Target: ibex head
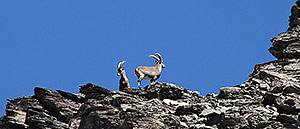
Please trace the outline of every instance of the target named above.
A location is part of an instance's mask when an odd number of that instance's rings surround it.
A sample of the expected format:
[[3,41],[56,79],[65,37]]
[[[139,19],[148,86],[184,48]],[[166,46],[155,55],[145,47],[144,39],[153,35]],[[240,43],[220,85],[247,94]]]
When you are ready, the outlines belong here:
[[[165,64],[163,63],[163,60],[160,54],[159,53],[156,53],[155,55],[149,55],[151,57],[155,58],[157,61],[155,61],[157,65],[161,65],[162,68],[165,68]],[[157,55],[156,57],[155,55]],[[158,56],[158,57],[157,57]]]
[[126,75],[125,70],[123,66],[123,64],[127,61],[123,61],[119,63],[117,67],[119,68],[117,68],[118,72],[117,75],[120,76],[121,76],[119,83],[119,90],[122,91],[125,89],[123,88],[130,88],[130,85],[128,79]]
[[127,61],[123,61],[118,64],[118,69],[117,67],[118,71],[117,76],[120,76],[124,70],[123,64]]

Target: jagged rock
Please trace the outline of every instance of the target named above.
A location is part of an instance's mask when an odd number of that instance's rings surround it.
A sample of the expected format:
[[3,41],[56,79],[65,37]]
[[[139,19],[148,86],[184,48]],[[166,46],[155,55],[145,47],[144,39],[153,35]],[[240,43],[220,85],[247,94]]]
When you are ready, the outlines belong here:
[[219,98],[223,98],[225,99],[232,98],[230,99],[235,98],[241,98],[243,94],[243,92],[241,88],[237,87],[223,87],[225,88],[220,88],[220,92],[218,96]]
[[[14,99],[7,106],[7,115],[1,118],[0,125],[4,128],[62,128],[95,129],[101,128],[106,129],[113,128],[120,129],[143,128],[189,128],[194,129],[205,128],[209,129],[218,128],[261,128],[274,127],[283,128],[294,127],[298,125],[299,94],[295,93],[290,93],[294,90],[282,90],[277,93],[272,93],[271,88],[263,93],[258,87],[263,82],[268,78],[276,78],[281,76],[268,75],[269,72],[254,71],[257,75],[240,86],[232,88],[227,88],[226,96],[232,96],[224,98],[212,94],[205,96],[199,96],[192,91],[172,84],[164,83],[157,83],[146,88],[141,91],[136,89],[121,91],[110,91],[102,87],[91,84],[81,86],[81,88],[88,88],[83,90],[82,94],[74,94],[63,91],[56,92],[52,90],[36,87],[34,96]],[[160,97],[162,92],[166,93],[168,89],[173,93],[177,96]],[[260,81],[252,82],[254,77],[262,77]],[[244,95],[251,92],[254,88],[258,89],[253,94]],[[102,94],[102,97],[93,96],[95,92]],[[157,95],[149,97],[155,93],[152,91],[157,91]],[[288,116],[288,122],[282,119]],[[265,74],[263,78],[260,74]],[[289,80],[289,76],[284,78]],[[296,124],[291,123],[297,121]]]
[[207,118],[206,125],[213,125],[221,122],[225,117],[224,113],[221,112],[221,111],[213,109],[206,109],[202,111],[200,115],[201,116],[203,116]]
[[284,87],[283,90],[285,94],[292,93],[300,94],[300,87],[297,85],[288,85]]
[[217,127],[222,128],[223,128],[231,126],[234,126],[238,124],[237,120],[235,119],[237,118],[225,118],[219,123],[221,124]]
[[102,87],[94,85],[95,84],[89,83],[88,84],[80,86],[81,87],[80,89],[80,93],[84,94],[86,99],[103,99],[108,93],[109,95],[109,90],[106,89]]
[[271,40],[273,46],[269,48],[270,53],[274,56],[279,59],[288,58],[299,58],[300,56],[300,39],[299,34],[300,26],[300,11],[299,4],[298,4],[294,6],[293,6],[291,10],[290,22],[289,25],[290,27],[287,32],[282,33],[275,37]]
[[70,100],[72,99],[65,98],[57,92],[55,92],[51,90],[38,87],[37,86],[34,90],[35,92],[35,96],[39,101],[39,102],[43,104],[46,109],[52,114],[50,115],[56,116],[56,118],[60,121],[65,122],[63,123],[68,123],[71,118],[75,116],[81,105],[81,103]]
[[66,98],[70,99],[77,102],[84,103],[85,95],[83,94],[74,94],[60,90],[55,90],[59,93],[61,93],[59,94]]
[[166,99],[170,99],[174,100],[179,99],[183,96],[184,90],[184,88],[177,86],[173,84],[165,83],[159,83],[157,82],[153,85],[148,86],[150,87],[145,87],[145,91],[146,90],[144,94],[148,99],[157,98],[162,99],[160,100]]
[[109,128],[118,129],[127,129],[132,128],[132,124],[131,126],[130,124],[120,120],[120,119],[118,116],[118,110],[111,108],[104,108],[100,111],[101,110],[91,111],[88,115],[84,115],[81,119],[79,129],[96,129],[101,128],[105,129]]
[[203,107],[202,105],[196,105],[192,104],[190,105],[186,105],[177,107],[175,113],[176,115],[180,115],[193,114],[200,114],[204,108]]
[[278,115],[276,120],[282,123],[285,127],[293,129],[295,128],[295,129],[300,127],[300,123],[299,120],[298,120],[294,118],[292,117],[294,116],[284,115],[286,114],[281,114],[279,115]]
[[68,123],[66,123],[59,121],[56,117],[52,116],[45,111],[30,109],[26,112],[28,113],[28,118],[27,116],[26,122],[30,128],[42,129],[46,128],[61,129],[68,129],[69,127]]
[[168,105],[174,105],[183,106],[188,105],[188,103],[175,101],[173,100],[167,99],[163,99],[163,102]]
[[37,87],[34,90],[34,95],[14,99],[9,101],[6,106],[6,114],[0,118],[0,129],[35,129],[37,128],[66,129],[70,128],[75,129],[146,129],[150,128],[157,129],[173,128],[204,129],[234,129],[238,128],[242,129],[263,128],[300,128],[300,58],[300,42],[299,38],[300,28],[300,1],[297,1],[297,6],[293,6],[290,18],[290,27],[287,32],[280,34],[271,40],[273,45],[269,50],[278,60],[256,65],[248,80],[238,86],[221,88],[219,94],[208,94],[205,96],[199,96],[199,92],[190,90],[170,83],[161,83],[157,82],[147,86],[142,90],[134,88],[126,88],[122,91],[111,91],[105,88],[90,83],[80,86],[80,94],[75,94],[60,90],[55,91],[48,89]]

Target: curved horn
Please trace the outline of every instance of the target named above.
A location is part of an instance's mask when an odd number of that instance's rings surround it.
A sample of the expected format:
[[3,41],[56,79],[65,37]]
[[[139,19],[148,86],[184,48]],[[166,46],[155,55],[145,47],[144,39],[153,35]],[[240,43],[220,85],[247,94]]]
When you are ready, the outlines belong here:
[[118,64],[118,69],[120,69],[126,61],[123,61]]
[[153,57],[154,58],[158,61],[159,61],[161,60],[154,55],[149,55],[149,57]]
[[158,53],[154,54],[157,55],[159,58],[161,62],[162,60],[162,58],[160,54]]

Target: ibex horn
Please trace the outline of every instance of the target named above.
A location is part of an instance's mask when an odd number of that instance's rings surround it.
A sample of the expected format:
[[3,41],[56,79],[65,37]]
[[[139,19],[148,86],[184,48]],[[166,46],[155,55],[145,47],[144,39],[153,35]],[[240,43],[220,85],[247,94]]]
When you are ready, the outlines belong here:
[[118,69],[120,69],[126,61],[123,61],[118,64]]
[[158,53],[154,54],[157,55],[159,58],[161,62],[162,60],[162,58],[160,54]]
[[154,55],[149,55],[149,56],[154,58],[158,61],[159,61],[161,60]]

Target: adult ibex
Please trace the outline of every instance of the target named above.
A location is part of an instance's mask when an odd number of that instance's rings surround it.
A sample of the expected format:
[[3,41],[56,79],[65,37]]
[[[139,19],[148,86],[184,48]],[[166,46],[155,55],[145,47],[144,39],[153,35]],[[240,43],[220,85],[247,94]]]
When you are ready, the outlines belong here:
[[[165,64],[163,62],[161,55],[158,53],[155,54],[155,55],[150,55],[150,57],[152,57],[156,59],[157,60],[156,62],[156,66],[154,67],[143,66],[139,66],[139,67],[135,69],[135,73],[138,78],[138,85],[141,90],[141,83],[142,79],[146,79],[149,80],[150,78],[150,84],[151,84],[160,77],[162,70],[162,68],[165,68]],[[158,56],[154,56],[156,55],[157,55]]]
[[119,90],[122,91],[126,88],[130,88],[129,82],[124,69],[123,64],[127,61],[123,61],[119,63],[118,66],[118,71],[117,76],[121,76],[121,78],[119,82]]

